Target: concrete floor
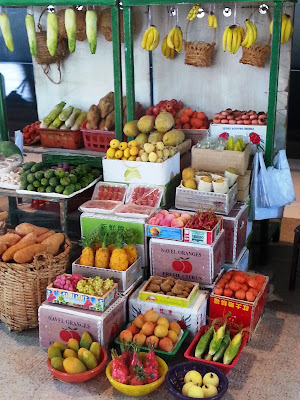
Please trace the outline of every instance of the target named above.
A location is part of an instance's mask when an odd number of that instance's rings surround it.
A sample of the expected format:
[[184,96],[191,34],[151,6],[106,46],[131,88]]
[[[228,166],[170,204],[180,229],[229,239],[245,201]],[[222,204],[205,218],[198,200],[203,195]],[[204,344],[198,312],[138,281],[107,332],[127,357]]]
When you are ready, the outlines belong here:
[[[300,345],[299,341],[300,319],[300,277],[298,277],[296,292],[288,292],[289,265],[291,252],[291,247],[271,246],[270,251],[271,257],[267,269],[263,271],[267,273],[272,272],[270,291],[266,308],[263,316],[254,334],[251,342],[247,344],[235,369],[228,375],[229,381],[229,389],[223,400],[284,400],[298,400],[300,391]],[[64,400],[73,399],[98,400],[121,399],[125,398],[109,384],[104,372],[89,382],[81,384],[67,384],[52,379],[46,365],[47,353],[39,347],[37,329],[27,331],[19,333],[9,333],[4,325],[0,323],[0,352],[1,356],[0,379],[0,398],[4,400],[49,400]],[[145,400],[172,399],[164,385],[154,393],[145,397]],[[181,354],[173,363],[178,363],[184,360]]]

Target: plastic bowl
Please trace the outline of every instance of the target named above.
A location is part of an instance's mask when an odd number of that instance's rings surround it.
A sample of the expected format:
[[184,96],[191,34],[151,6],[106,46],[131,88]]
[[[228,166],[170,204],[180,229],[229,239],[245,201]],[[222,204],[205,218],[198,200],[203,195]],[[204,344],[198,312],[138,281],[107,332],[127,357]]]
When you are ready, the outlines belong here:
[[72,374],[70,373],[62,372],[55,369],[51,366],[51,362],[49,358],[48,357],[47,364],[49,369],[52,374],[54,379],[57,379],[65,382],[72,383],[76,383],[88,381],[98,375],[104,368],[107,361],[107,353],[105,349],[101,347],[100,360],[100,361],[99,365],[95,368],[91,370],[85,372]]
[[[152,392],[160,386],[164,382],[166,374],[168,370],[168,367],[164,360],[163,361],[160,357],[156,357],[159,366],[160,378],[156,381],[152,383],[139,386],[128,385],[120,383],[112,378],[112,361],[107,365],[106,370],[106,375],[113,387],[122,393],[129,396],[138,397],[146,395]],[[147,353],[141,352],[140,355],[143,360],[146,357]]]
[[[220,370],[226,375],[232,370],[238,361],[242,351],[246,344],[248,340],[249,336],[247,332],[243,332],[242,337],[242,342],[238,354],[230,365],[226,365],[222,363],[218,362],[210,361],[194,357],[196,347],[201,337],[206,333],[209,328],[209,325],[205,325],[200,328],[200,330],[195,337],[192,342],[187,349],[184,354],[185,358],[191,361],[205,363],[218,368]],[[231,338],[238,332],[232,329],[230,334]]]
[[182,388],[184,384],[184,377],[186,373],[192,370],[196,370],[203,376],[207,373],[212,372],[216,374],[219,378],[218,395],[208,398],[211,400],[218,400],[222,398],[225,394],[228,388],[228,380],[225,374],[217,368],[213,366],[200,362],[186,362],[175,366],[169,370],[166,376],[165,382],[167,387],[169,391],[175,399],[182,400],[190,400],[191,398],[182,394]]

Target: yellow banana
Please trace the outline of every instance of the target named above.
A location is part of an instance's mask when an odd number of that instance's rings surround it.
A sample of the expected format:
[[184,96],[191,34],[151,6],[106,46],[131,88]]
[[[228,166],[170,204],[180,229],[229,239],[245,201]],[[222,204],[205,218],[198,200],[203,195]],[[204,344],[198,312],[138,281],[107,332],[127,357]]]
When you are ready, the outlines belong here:
[[233,30],[231,25],[229,28],[229,30],[227,36],[227,49],[231,54],[232,50],[232,44]]
[[174,35],[176,30],[176,26],[173,28],[172,28],[167,37],[167,44],[169,47],[173,49],[174,47]]
[[223,34],[222,45],[223,43],[223,50],[225,53],[226,49],[227,42],[227,38],[229,31],[229,26],[227,26]]
[[209,28],[210,29],[214,28],[213,27],[214,20],[212,11],[208,16],[207,20]]
[[[246,47],[247,47],[249,41],[250,31],[247,26],[247,24],[246,27],[246,34],[244,39],[241,44],[241,46]],[[246,20],[245,23],[246,24]]]
[[149,27],[145,32],[143,36],[142,43],[142,48],[145,49],[146,49],[148,35],[151,30],[152,27]]
[[254,31],[251,25],[249,20],[246,20],[245,22],[247,29],[247,34],[249,31],[249,35],[247,44],[244,46],[248,48],[251,47],[254,42]]
[[147,38],[146,46],[146,50],[149,51],[150,51],[150,48],[154,40],[154,30],[152,28],[151,26],[151,28]]
[[281,34],[281,44],[285,43],[284,42],[285,32],[288,20],[288,19],[285,13],[282,15],[282,19]]
[[161,50],[163,55],[166,56],[167,44],[167,36],[166,36],[163,41],[161,46]]
[[174,42],[174,47],[175,49],[178,48],[179,44],[179,31],[177,25],[175,28],[174,39],[173,44]]
[[284,43],[285,43],[290,39],[292,32],[292,27],[291,20],[290,16],[287,16],[287,22],[284,34]]
[[150,47],[149,50],[152,51],[158,46],[159,40],[159,33],[156,27],[154,25],[153,27],[154,37],[153,42]]
[[182,31],[180,27],[176,27],[176,30],[174,36],[174,47],[177,52],[180,53],[182,49],[182,42],[183,40],[182,35]]
[[257,28],[255,24],[250,21],[249,21],[254,33],[254,40],[253,45],[256,41],[257,37]]
[[213,28],[216,29],[218,25],[217,20],[217,18],[215,14],[213,16]]
[[233,53],[234,54],[236,50],[237,42],[237,38],[238,32],[235,26],[234,28],[233,26],[232,31],[232,36],[231,49],[231,53]]
[[272,20],[269,27],[270,33],[271,36],[273,33],[273,20]]
[[168,58],[169,60],[171,51],[172,50],[174,49],[170,49],[170,48],[167,44],[166,51],[166,56],[165,54],[166,58]]
[[234,54],[236,54],[236,53],[240,47],[241,43],[243,38],[244,32],[242,27],[238,27],[237,30],[237,42],[235,50],[234,49]]
[[174,58],[175,53],[174,49],[170,49],[169,47],[170,53],[170,54],[169,58],[172,59]]
[[199,4],[194,5],[190,10],[187,17],[188,18],[186,19],[191,21],[195,19],[198,13],[200,5],[200,3],[197,3]]

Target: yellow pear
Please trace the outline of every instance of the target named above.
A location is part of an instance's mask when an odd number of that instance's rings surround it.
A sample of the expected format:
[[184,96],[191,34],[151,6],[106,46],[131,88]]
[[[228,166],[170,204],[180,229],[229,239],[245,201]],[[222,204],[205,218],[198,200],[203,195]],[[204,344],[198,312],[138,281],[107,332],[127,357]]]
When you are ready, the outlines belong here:
[[195,180],[196,179],[186,179],[188,180],[183,180],[183,183],[184,187],[189,188],[195,190],[197,189],[197,184]]
[[184,180],[191,179],[195,177],[195,170],[193,168],[189,167],[190,168],[185,168],[182,172],[182,179]]
[[212,178],[209,176],[205,176],[201,178],[204,182],[212,183],[210,182],[212,182]]

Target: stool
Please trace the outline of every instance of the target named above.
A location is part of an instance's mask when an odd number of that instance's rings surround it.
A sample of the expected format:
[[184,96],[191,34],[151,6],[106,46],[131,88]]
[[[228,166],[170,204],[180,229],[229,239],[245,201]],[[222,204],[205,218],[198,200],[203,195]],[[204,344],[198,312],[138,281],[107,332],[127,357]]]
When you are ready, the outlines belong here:
[[291,290],[295,290],[297,269],[299,257],[300,243],[300,225],[299,225],[295,228],[294,233],[295,231],[294,238],[293,251],[292,258],[290,274],[289,289]]

